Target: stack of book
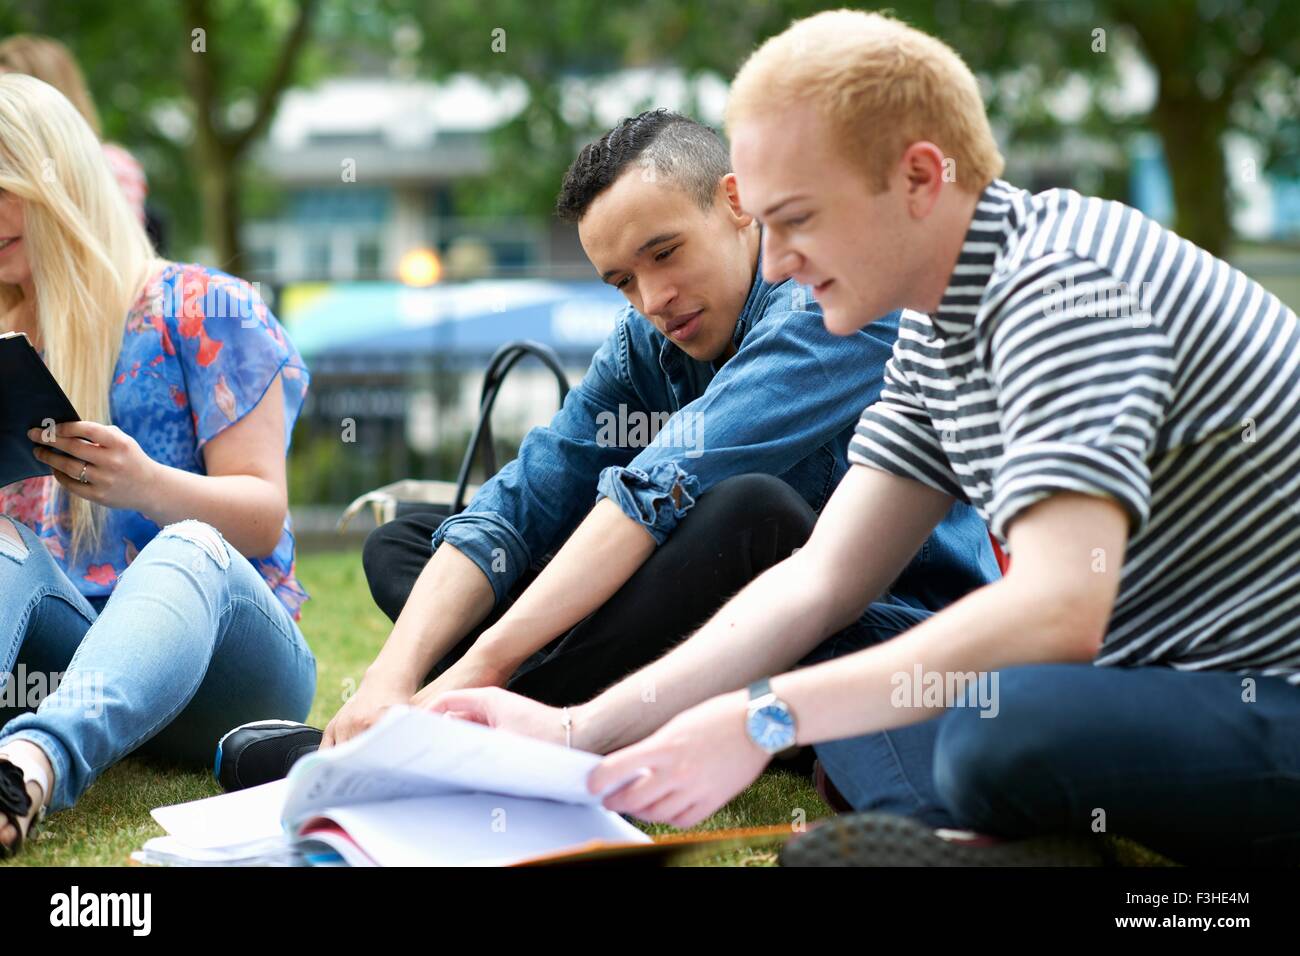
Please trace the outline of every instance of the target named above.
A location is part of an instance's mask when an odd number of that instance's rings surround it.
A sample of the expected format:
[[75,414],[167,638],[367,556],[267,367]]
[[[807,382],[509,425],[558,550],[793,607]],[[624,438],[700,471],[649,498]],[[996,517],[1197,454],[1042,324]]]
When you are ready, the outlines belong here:
[[504,865],[527,863],[566,854],[635,849],[652,843],[647,835],[600,803],[604,795],[588,793],[586,780],[599,756],[410,707],[394,707],[368,731],[343,744],[302,757],[283,781],[154,810],[152,814],[168,835],[149,840],[132,858],[138,863],[176,865],[341,865],[364,866]]

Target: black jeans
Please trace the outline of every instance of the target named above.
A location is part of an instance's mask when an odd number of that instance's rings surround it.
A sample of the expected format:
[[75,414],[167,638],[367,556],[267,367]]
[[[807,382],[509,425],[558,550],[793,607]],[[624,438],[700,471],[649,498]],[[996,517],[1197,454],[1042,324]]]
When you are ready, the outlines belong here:
[[[523,664],[507,684],[508,689],[556,707],[584,703],[625,676],[656,659],[705,623],[727,600],[765,570],[786,558],[807,541],[817,517],[807,502],[784,481],[765,474],[746,474],[725,480],[701,496],[666,541],[607,602],[566,633],[550,642]],[[431,554],[431,536],[442,519],[438,515],[415,513],[375,528],[364,545],[363,564],[374,601],[395,621]],[[483,631],[505,612],[509,602],[501,602],[488,618],[439,661],[425,680],[430,680],[458,660]],[[511,601],[536,577],[531,572],[513,586]]]

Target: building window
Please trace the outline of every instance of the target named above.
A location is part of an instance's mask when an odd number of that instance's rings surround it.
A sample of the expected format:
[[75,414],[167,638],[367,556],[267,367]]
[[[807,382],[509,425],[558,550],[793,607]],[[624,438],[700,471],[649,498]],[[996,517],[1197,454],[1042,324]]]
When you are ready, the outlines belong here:
[[322,238],[312,238],[307,241],[305,267],[308,279],[322,279],[329,278],[331,274],[331,249],[328,237]]
[[274,272],[276,267],[276,251],[273,245],[254,245],[249,250],[248,257],[249,267],[248,271],[253,274],[260,275],[268,275]]
[[357,244],[357,276],[362,279],[375,279],[380,278],[381,262],[381,249],[379,239],[371,237],[359,240]]

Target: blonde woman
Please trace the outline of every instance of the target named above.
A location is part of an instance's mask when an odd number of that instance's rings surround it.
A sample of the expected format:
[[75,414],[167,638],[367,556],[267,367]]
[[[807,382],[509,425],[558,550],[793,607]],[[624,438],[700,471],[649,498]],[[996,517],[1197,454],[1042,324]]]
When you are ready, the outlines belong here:
[[[102,138],[99,115],[76,60],[66,46],[52,38],[37,35],[19,34],[0,40],[0,73],[11,72],[29,75],[48,83],[64,94],[85,119],[97,137]],[[101,146],[113,174],[138,219],[146,221],[145,201],[147,194],[147,180],[142,166],[123,146],[105,140]]]
[[[84,420],[59,425],[52,436],[30,431],[33,452],[54,474],[0,489],[0,673],[6,683],[0,719],[0,856],[18,850],[38,813],[70,807],[105,768],[134,750],[205,766],[222,731],[242,722],[272,716],[305,718],[315,691],[315,662],[296,622],[305,593],[294,579],[293,541],[287,518],[285,454],[309,379],[298,353],[250,285],[214,270],[155,259],[143,230],[116,186],[90,127],[60,92],[29,76],[3,74],[0,78],[0,331],[26,332]],[[29,693],[60,676],[58,690],[35,702]]]

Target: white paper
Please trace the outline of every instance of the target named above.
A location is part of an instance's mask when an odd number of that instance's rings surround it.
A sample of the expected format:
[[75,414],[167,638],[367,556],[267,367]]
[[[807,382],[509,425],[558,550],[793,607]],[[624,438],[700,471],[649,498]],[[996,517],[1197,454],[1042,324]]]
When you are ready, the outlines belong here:
[[285,836],[280,815],[290,786],[288,780],[279,780],[259,786],[189,802],[157,808],[151,811],[153,818],[170,835],[193,848],[211,849],[277,838],[284,842]]
[[168,835],[149,839],[138,853],[133,855],[139,862],[151,864],[206,866],[257,865],[302,865],[297,851],[282,835],[269,840],[218,848],[196,848]]
[[325,808],[418,796],[479,791],[583,804],[599,803],[602,795],[588,794],[586,780],[600,756],[419,709],[400,706],[390,708],[381,720],[364,733],[338,747],[310,754],[294,765],[289,776],[292,787],[283,815],[287,828]]

